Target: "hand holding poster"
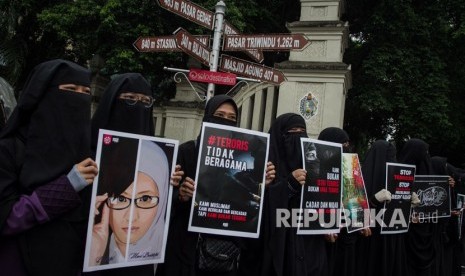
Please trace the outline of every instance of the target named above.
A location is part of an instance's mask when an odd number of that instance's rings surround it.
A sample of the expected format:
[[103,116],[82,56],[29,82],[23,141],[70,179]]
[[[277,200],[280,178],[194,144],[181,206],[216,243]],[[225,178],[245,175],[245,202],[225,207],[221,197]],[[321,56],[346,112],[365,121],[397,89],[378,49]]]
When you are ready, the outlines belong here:
[[368,200],[360,165],[359,159],[357,154],[343,153],[343,169],[342,173],[343,177],[343,185],[342,202],[345,214],[345,222],[348,233],[367,228],[370,226],[370,214],[368,204]]
[[404,233],[408,231],[410,221],[411,199],[412,190],[415,174],[415,165],[392,163],[387,162],[386,165],[386,185],[385,189],[391,193],[391,201],[384,204],[384,210],[381,229],[381,234],[389,234]]
[[105,130],[100,129],[96,158],[99,168],[99,173],[93,185],[92,201],[90,210],[84,266],[84,271],[90,271],[163,262],[169,221],[164,220],[170,217],[170,201],[172,190],[170,183],[170,176],[174,170],[178,141]]
[[437,176],[439,175],[415,175],[415,179],[412,191],[417,193],[420,200],[420,204],[417,207],[413,208],[414,215],[421,219],[450,217],[451,210],[451,206],[449,180],[449,176],[445,175]]
[[301,138],[301,144],[304,163],[304,168],[307,172],[307,178],[305,184],[302,188],[300,208],[303,212],[303,223],[298,225],[297,234],[315,234],[340,233],[339,225],[342,187],[342,145],[337,143],[328,142],[307,138]]
[[208,123],[203,123],[196,173],[196,188],[193,196],[188,231],[214,234],[258,238],[263,200],[266,164],[268,159],[269,134],[227,126]]

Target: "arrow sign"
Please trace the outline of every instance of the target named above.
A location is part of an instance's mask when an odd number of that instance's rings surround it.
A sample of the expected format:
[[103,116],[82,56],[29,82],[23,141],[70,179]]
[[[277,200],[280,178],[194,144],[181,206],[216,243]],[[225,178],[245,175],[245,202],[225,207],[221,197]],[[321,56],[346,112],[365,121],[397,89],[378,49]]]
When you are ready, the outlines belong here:
[[175,32],[175,38],[177,46],[183,51],[188,54],[195,58],[207,66],[210,66],[210,56],[211,50],[205,46],[192,35],[182,28],[178,28]]
[[214,13],[192,2],[185,0],[158,0],[158,4],[163,8],[167,10],[185,18],[191,21],[207,28],[213,31],[214,21]]
[[284,74],[280,71],[273,68],[239,59],[226,55],[221,55],[221,61],[219,70],[226,72],[229,72],[244,76],[255,79],[276,84],[280,85],[279,84],[286,80]]
[[248,49],[260,49],[265,51],[278,50],[301,50],[307,46],[311,42],[302,34],[257,34],[255,35],[225,35],[223,49],[227,51],[242,51]]
[[231,73],[214,72],[205,70],[195,69],[190,69],[188,74],[189,80],[198,82],[202,82],[218,84],[223,85],[228,85],[232,86],[236,84],[236,75]]
[[[139,37],[132,45],[140,52],[163,52],[167,51],[171,52],[176,51],[183,51],[177,47],[175,36],[171,36],[147,37]],[[206,35],[194,35],[195,39],[196,39],[205,46],[207,47],[209,46],[210,36]]]
[[[252,49],[249,49],[245,50],[245,52],[246,54],[257,62],[260,63],[264,60],[263,52],[258,50]],[[240,34],[239,30],[238,30],[228,22],[226,20],[224,23],[224,34],[227,35],[238,35]]]

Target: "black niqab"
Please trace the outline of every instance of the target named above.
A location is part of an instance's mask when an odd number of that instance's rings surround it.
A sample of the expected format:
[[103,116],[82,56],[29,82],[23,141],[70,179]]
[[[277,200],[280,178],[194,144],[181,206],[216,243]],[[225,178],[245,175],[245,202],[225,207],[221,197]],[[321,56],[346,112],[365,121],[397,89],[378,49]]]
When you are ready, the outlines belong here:
[[416,166],[416,175],[428,175],[432,173],[431,160],[428,151],[429,145],[421,139],[415,139],[415,138],[407,141],[400,152],[399,151],[398,158],[399,162],[407,164],[411,164]]
[[143,94],[148,96],[152,96],[151,86],[145,78],[140,73],[123,73],[112,79],[106,88],[100,101],[97,109],[92,118],[92,148],[95,152],[97,145],[98,135],[99,129],[106,129],[136,134],[154,136],[153,111],[153,107],[147,108],[140,101],[133,105],[126,104],[124,100],[118,99],[119,95],[124,92],[130,92]]
[[368,197],[373,196],[377,192],[385,188],[386,176],[386,162],[396,162],[396,149],[394,145],[384,140],[376,140],[371,146],[369,150],[366,155],[365,159],[362,166],[362,172],[366,190]]
[[[202,121],[212,123],[229,126],[233,126],[233,127],[237,126],[237,122],[228,119],[215,116],[213,115],[216,111],[222,104],[226,103],[230,103],[233,107],[237,116],[238,112],[238,108],[233,98],[227,95],[221,94],[222,95],[217,95],[209,99],[206,105]],[[201,133],[199,133],[196,143],[196,147],[198,147],[200,143]]]
[[291,129],[297,127],[306,129],[305,120],[300,115],[292,113],[288,113],[278,116],[269,131],[270,137],[270,150],[269,159],[277,167],[277,178],[286,178],[293,171],[299,168],[303,168],[302,159],[302,154],[300,138],[303,137],[307,137],[307,133],[287,133]]
[[[91,71],[72,62],[58,59],[42,63],[34,68],[27,80],[17,105],[0,136],[0,138],[17,137],[25,144],[24,161],[19,178],[19,183],[22,188],[31,191],[36,187],[47,183],[68,172],[74,165],[90,155],[90,111],[91,95],[87,94],[61,90],[57,89],[60,84],[75,84],[89,87],[91,80]],[[1,192],[4,187],[0,187]]]
[[228,103],[232,104],[233,107],[237,116],[238,112],[238,109],[236,104],[233,99],[229,96],[222,94],[223,95],[218,95],[211,98],[207,103],[205,108],[205,112],[203,118],[203,122],[207,122],[220,124],[232,126],[236,126],[237,123],[233,121],[227,119],[214,116],[215,111],[224,103]]
[[326,141],[329,142],[340,143],[342,144],[347,142],[350,140],[348,135],[346,131],[340,128],[336,127],[328,127],[321,131],[318,137],[318,140]]

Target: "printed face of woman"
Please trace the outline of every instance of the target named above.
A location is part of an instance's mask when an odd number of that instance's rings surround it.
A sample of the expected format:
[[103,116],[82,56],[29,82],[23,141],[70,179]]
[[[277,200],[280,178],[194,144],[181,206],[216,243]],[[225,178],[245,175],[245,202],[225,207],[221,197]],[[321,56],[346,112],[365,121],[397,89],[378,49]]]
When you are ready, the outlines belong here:
[[[113,231],[116,238],[116,243],[120,246],[127,243],[127,236],[130,231],[130,243],[134,244],[143,237],[151,225],[158,211],[158,201],[159,193],[157,183],[145,173],[138,172],[137,178],[137,182],[134,199],[131,204],[134,204],[134,200],[138,203],[133,207],[134,213],[132,219],[132,225],[129,229],[130,212],[131,208],[130,207],[120,210],[111,209],[110,220],[110,226]],[[134,182],[119,196],[120,200],[128,200],[132,198]],[[156,200],[156,207],[151,208],[146,206],[154,205]],[[126,252],[122,252],[124,256]],[[150,203],[151,200],[154,203]]]

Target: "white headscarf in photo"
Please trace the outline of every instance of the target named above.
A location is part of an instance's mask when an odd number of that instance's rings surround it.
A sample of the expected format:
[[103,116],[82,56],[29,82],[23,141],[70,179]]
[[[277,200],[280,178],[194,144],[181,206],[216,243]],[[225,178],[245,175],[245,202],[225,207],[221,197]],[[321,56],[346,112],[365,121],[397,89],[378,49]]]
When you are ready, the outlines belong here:
[[[167,206],[169,183],[169,165],[165,152],[154,142],[143,139],[139,153],[138,172],[142,172],[152,178],[158,186],[159,197],[158,210],[156,215],[150,227],[142,238],[135,243],[129,245],[128,261],[139,261],[152,260],[160,258],[163,245],[163,241],[165,224],[165,215]],[[109,257],[110,263],[124,262],[124,258],[117,246],[112,233],[109,251]]]

